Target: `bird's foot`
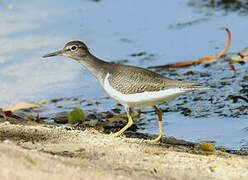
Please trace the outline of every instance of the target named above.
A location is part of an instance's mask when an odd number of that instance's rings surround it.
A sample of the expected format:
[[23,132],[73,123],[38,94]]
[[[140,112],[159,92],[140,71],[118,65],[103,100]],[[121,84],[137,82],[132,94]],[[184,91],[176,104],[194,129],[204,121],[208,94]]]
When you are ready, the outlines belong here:
[[146,140],[145,142],[153,144],[154,143],[159,143],[157,142],[161,141],[163,134],[158,134],[160,135],[156,138],[152,140]]
[[110,137],[118,137],[122,135],[123,133],[119,131],[115,133],[106,134],[108,135],[105,136]]

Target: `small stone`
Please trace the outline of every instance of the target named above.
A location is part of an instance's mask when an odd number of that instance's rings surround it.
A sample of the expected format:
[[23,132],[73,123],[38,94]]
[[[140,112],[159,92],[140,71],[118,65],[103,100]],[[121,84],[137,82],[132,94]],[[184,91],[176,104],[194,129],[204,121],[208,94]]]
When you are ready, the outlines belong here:
[[74,110],[70,112],[68,119],[68,121],[70,124],[74,124],[82,122],[86,121],[85,120],[85,118],[83,110],[79,108],[75,108]]
[[201,149],[205,150],[203,151],[215,152],[216,151],[215,147],[211,144],[206,142],[203,142],[200,147],[201,147]]

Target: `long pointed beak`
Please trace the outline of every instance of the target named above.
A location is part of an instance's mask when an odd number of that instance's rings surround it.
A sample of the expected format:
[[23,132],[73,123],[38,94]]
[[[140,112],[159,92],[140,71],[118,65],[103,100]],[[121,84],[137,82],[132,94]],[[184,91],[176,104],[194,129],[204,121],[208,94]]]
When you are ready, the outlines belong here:
[[60,50],[52,53],[49,53],[41,57],[43,57],[43,58],[55,56],[63,56],[65,52],[64,50]]

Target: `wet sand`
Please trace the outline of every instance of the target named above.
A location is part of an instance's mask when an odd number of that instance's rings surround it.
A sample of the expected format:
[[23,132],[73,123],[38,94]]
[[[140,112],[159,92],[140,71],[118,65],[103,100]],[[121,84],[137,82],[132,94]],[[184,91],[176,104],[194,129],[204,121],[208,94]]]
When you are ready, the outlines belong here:
[[207,153],[188,145],[173,145],[164,143],[156,144],[148,144],[143,139],[137,138],[128,138],[124,137],[116,138],[109,137],[93,129],[79,130],[75,130],[69,127],[45,124],[41,124],[31,121],[8,119],[0,119],[0,179],[100,179],[116,180],[121,179],[198,179],[248,179],[248,157],[236,155],[218,151],[211,153]]

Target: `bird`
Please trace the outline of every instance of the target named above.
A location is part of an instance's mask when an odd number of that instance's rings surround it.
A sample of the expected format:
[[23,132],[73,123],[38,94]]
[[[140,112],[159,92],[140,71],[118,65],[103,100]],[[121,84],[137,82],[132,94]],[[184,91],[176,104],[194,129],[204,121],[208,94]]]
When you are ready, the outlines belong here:
[[65,45],[63,49],[55,52],[49,53],[42,57],[45,58],[55,56],[66,56],[77,61],[86,69],[95,76],[107,94],[118,103],[124,106],[128,119],[128,123],[116,133],[112,133],[108,136],[116,137],[121,136],[128,128],[132,126],[133,122],[131,115],[134,108],[141,108],[149,106],[152,106],[158,115],[159,129],[159,135],[154,139],[148,141],[151,143],[156,143],[160,141],[163,136],[162,123],[162,111],[156,106],[172,100],[179,96],[193,91],[207,88],[200,83],[185,81],[175,80],[165,77],[162,75],[147,69],[135,66],[120,64],[103,60],[93,55],[89,50],[86,44],[80,41],[70,41]]

